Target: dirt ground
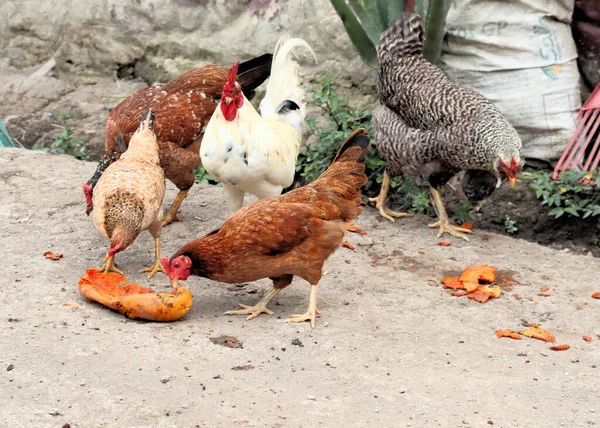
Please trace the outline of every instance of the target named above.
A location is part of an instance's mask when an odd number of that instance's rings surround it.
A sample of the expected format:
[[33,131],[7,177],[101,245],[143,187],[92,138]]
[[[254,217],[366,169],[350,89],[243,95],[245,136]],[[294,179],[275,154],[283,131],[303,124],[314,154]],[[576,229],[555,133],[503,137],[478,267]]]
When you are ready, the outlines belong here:
[[[180,426],[235,427],[395,426],[412,427],[554,427],[597,426],[600,422],[600,344],[598,320],[600,301],[590,297],[599,287],[600,268],[595,258],[564,253],[529,242],[485,232],[476,232],[470,243],[451,239],[453,245],[441,248],[425,216],[402,219],[393,224],[381,220],[370,207],[357,222],[369,233],[347,235],[357,251],[340,248],[326,264],[319,295],[321,314],[313,331],[308,324],[285,324],[288,314],[306,310],[309,286],[299,279],[275,299],[274,316],[262,315],[255,320],[221,315],[239,302],[252,303],[271,286],[267,279],[241,288],[192,277],[187,283],[194,295],[194,306],[187,316],[174,324],[132,321],[78,295],[77,280],[87,268],[100,266],[107,247],[85,214],[81,186],[96,166],[67,157],[15,149],[0,149],[0,245],[3,262],[0,266],[0,387],[2,427]],[[181,208],[184,222],[171,225],[163,231],[163,255],[169,255],[185,242],[219,226],[228,216],[220,188],[196,186]],[[438,284],[447,271],[459,271],[473,263],[488,263],[512,274],[519,284],[486,304],[452,296]],[[169,287],[164,275],[148,280],[136,271],[153,260],[151,238],[146,233],[117,258],[130,280],[162,290]],[[497,328],[519,330],[533,322],[554,333],[558,343],[572,345],[565,353],[549,350],[551,344],[533,339],[498,339],[494,333]],[[228,349],[209,340],[222,335],[235,336],[244,348]],[[59,261],[46,260],[42,254],[48,250],[65,254]],[[172,201],[176,190],[170,185],[166,201]],[[548,286],[547,297],[537,296],[543,286]],[[594,337],[589,343],[581,339],[584,334]]]

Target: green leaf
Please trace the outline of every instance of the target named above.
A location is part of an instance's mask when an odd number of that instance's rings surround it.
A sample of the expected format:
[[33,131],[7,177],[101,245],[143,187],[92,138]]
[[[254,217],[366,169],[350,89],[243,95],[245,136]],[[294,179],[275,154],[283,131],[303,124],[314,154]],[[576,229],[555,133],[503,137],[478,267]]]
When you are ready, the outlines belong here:
[[385,28],[381,24],[377,16],[368,13],[358,0],[349,0],[352,9],[359,20],[362,24],[364,29],[374,46],[378,43],[381,34]]
[[375,45],[351,9],[345,1],[346,0],[330,0],[334,8],[340,17],[349,36],[352,42],[365,62],[370,66],[374,68],[378,68],[377,55]]
[[447,15],[452,1],[450,0],[430,0],[428,12],[425,23],[426,33],[425,42],[423,52],[424,57],[433,64],[436,64],[441,53],[443,40],[445,33],[445,24]]
[[578,210],[574,207],[566,207],[564,210],[564,212],[568,213],[576,217],[578,217],[580,216]]

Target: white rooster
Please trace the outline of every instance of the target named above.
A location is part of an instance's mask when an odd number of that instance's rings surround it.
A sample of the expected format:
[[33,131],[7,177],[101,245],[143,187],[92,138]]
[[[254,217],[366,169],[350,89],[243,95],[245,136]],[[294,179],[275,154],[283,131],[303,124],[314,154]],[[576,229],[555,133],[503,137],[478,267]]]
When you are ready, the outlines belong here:
[[257,112],[244,95],[236,79],[238,64],[233,66],[224,87],[219,106],[215,111],[206,128],[200,152],[202,164],[208,173],[223,183],[229,208],[232,213],[238,210],[243,204],[245,192],[253,194],[260,199],[280,195],[283,189],[291,185],[294,178],[296,160],[299,152],[306,105],[303,101],[304,95],[298,74],[298,65],[292,58],[292,51],[298,47],[304,47],[316,58],[310,46],[303,39],[281,37],[276,46],[266,94],[260,105],[261,115]]

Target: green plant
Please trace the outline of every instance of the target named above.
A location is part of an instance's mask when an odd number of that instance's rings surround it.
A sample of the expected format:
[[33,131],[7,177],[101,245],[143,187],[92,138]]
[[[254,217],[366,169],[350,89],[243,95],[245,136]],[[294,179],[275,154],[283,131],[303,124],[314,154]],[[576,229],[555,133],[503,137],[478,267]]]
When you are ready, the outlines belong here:
[[474,206],[467,200],[460,203],[452,218],[452,221],[458,224],[462,224],[473,221],[474,218],[472,212]]
[[[317,179],[329,166],[341,143],[351,132],[360,127],[364,127],[372,137],[373,129],[371,121],[372,111],[366,109],[350,107],[347,104],[333,87],[335,79],[333,75],[327,74],[318,77],[317,82],[321,87],[317,90],[312,92],[311,96],[313,103],[323,112],[323,120],[321,124],[315,117],[308,117],[306,121],[310,131],[317,139],[317,143],[302,146],[296,164],[296,170],[299,175],[301,184],[307,184]],[[384,162],[378,158],[372,148],[365,162],[367,166],[367,175],[376,171],[383,170]]]
[[591,173],[579,171],[567,171],[560,173],[557,180],[553,180],[548,172],[542,171],[532,173],[532,180],[529,186],[536,192],[536,197],[540,200],[542,204],[553,208],[548,214],[556,218],[566,215],[585,218],[600,215],[600,190],[597,183],[600,183],[600,175],[598,171]]
[[504,223],[504,225],[506,232],[510,234],[514,234],[518,231],[517,222],[514,220],[508,215],[506,215]]
[[222,186],[222,184],[214,179],[205,169],[202,165],[199,165],[194,171],[195,179],[195,183]]
[[85,161],[89,161],[93,158],[88,152],[87,148],[84,141],[80,139],[73,139],[72,137],[75,131],[74,128],[67,126],[67,122],[71,117],[71,113],[65,111],[58,114],[58,119],[63,122],[62,131],[52,142],[49,147],[44,147],[39,143],[34,144],[32,148],[34,150],[39,150],[55,154],[64,154],[72,156]]
[[435,64],[439,58],[444,34],[444,27],[451,0],[429,0],[428,11],[425,10],[425,0],[330,0],[334,8],[340,17],[352,42],[365,62],[373,68],[377,68],[377,58],[376,47],[381,35],[396,19],[403,10],[415,10],[425,19],[426,31],[426,36],[424,48],[424,56],[431,62]]

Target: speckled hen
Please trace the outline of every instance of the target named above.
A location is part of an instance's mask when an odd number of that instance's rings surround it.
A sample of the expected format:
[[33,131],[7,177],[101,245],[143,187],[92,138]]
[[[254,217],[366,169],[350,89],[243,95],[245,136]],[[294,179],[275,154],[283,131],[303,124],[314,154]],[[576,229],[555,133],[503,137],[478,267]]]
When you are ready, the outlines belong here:
[[[205,128],[220,100],[224,84],[227,80],[229,69],[215,65],[204,65],[188,71],[167,83],[144,88],[128,97],[109,113],[106,124],[105,148],[106,152],[102,158],[94,175],[84,186],[87,204],[86,210],[88,214],[93,208],[92,198],[93,188],[105,169],[127,149],[129,142],[139,123],[139,118],[145,110],[151,108],[157,117],[154,128],[159,145],[160,163],[167,178],[175,184],[180,191],[163,220],[163,225],[179,220],[177,212],[183,200],[194,183],[194,170],[200,163],[199,151]],[[247,97],[252,98],[255,89],[267,79],[270,73],[272,54],[267,54],[239,64],[238,82]]]
[[463,182],[465,192],[471,200],[487,196],[493,191],[498,180],[505,176],[514,187],[517,172],[521,166],[521,141],[516,131],[491,102],[473,90],[450,81],[445,76],[438,68],[423,57],[424,25],[420,16],[414,12],[405,12],[383,33],[377,49],[380,64],[379,81],[381,107],[373,117],[378,154],[386,161],[386,172],[379,197],[373,199],[382,216],[390,220],[407,214],[392,211],[383,205],[389,189],[389,177],[412,176],[425,176],[429,178],[432,198],[439,220],[429,227],[440,227],[438,236],[447,233],[468,240],[461,232],[471,231],[451,225],[439,191],[458,171],[467,170],[467,176]]

